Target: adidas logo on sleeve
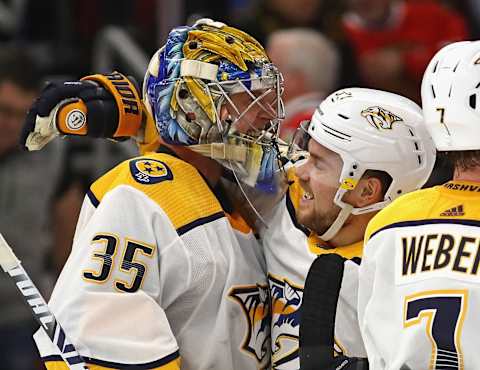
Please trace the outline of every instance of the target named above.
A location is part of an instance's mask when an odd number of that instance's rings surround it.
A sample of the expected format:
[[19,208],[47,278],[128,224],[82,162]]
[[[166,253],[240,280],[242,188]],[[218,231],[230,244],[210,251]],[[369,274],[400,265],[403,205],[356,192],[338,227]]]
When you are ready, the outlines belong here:
[[444,211],[445,212],[440,213],[440,216],[449,217],[457,217],[462,216],[465,214],[463,205],[459,205],[454,207],[453,207]]

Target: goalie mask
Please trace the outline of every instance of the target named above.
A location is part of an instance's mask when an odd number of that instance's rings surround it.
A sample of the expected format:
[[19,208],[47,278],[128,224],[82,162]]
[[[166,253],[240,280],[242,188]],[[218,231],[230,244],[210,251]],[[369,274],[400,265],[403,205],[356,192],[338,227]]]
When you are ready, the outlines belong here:
[[[424,124],[420,107],[412,101],[404,97],[383,91],[359,88],[350,88],[337,91],[326,98],[317,109],[310,121],[305,121],[298,130],[290,146],[288,155],[292,161],[308,157],[307,143],[311,138],[326,148],[336,153],[341,157],[343,164],[339,177],[332,186],[338,187],[333,201],[341,209],[335,220],[320,238],[327,241],[333,238],[341,228],[350,214],[356,215],[380,210],[400,195],[420,188],[430,176],[435,160],[435,150],[433,142]],[[387,173],[392,180],[381,201],[361,208],[355,208],[343,200],[345,194],[356,187],[359,181],[367,170],[381,171]]]
[[276,140],[279,123],[284,116],[281,98],[282,78],[276,68],[269,60],[262,46],[254,39],[242,31],[208,19],[198,20],[192,27],[180,27],[171,31],[165,45],[152,57],[144,80],[143,91],[145,105],[154,117],[159,134],[163,141],[170,144],[188,146],[192,150],[214,159],[230,170],[238,180],[252,187],[273,191],[275,174],[278,170]]

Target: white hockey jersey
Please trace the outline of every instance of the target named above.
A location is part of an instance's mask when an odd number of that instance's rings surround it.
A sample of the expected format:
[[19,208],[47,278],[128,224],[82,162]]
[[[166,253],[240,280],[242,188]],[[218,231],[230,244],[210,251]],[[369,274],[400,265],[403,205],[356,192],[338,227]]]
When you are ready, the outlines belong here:
[[[95,182],[84,202],[70,256],[59,278],[49,303],[52,310],[79,352],[94,369],[191,369],[246,370],[267,368],[270,360],[270,338],[268,296],[264,258],[259,244],[245,222],[212,190],[194,167],[168,154],[156,153],[124,162]],[[42,330],[35,333],[35,340],[48,369],[65,369],[55,348]]]
[[287,370],[300,368],[299,354],[299,340],[300,308],[302,303],[304,282],[311,265],[318,255],[329,253],[336,253],[347,259],[337,306],[335,329],[336,350],[350,356],[366,357],[366,353],[362,344],[356,311],[358,279],[357,278],[359,257],[362,255],[363,241],[347,246],[336,248],[330,248],[296,222],[295,210],[303,193],[297,179],[291,169],[288,174],[292,182],[286,195],[273,211],[272,215],[268,222],[268,228],[263,231],[262,237],[267,265],[269,286],[272,302],[272,321],[271,325],[272,339],[272,367],[276,369]]
[[478,316],[480,305],[480,183],[466,182],[449,182],[441,186],[418,191],[403,196],[376,215],[367,228],[365,251],[360,270],[359,303],[359,320],[370,364],[370,369],[376,370],[419,369],[480,369],[480,353],[478,346],[480,323]]

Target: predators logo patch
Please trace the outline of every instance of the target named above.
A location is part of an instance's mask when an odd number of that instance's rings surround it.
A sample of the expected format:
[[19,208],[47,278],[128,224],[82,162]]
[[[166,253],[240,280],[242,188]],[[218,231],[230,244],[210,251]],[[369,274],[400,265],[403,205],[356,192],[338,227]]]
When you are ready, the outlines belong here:
[[173,175],[171,171],[168,166],[164,163],[160,161],[151,159],[136,159],[129,162],[131,174],[137,182],[144,184],[155,184],[164,181],[173,179]]
[[246,317],[248,324],[248,332],[242,345],[242,349],[251,355],[255,357],[259,364],[259,369],[265,369],[269,367],[270,363],[270,349],[271,345],[270,338],[270,319],[271,321],[268,287],[259,285],[255,286],[244,286],[232,288],[229,293],[230,297],[240,304]]
[[272,369],[300,369],[299,356],[299,340],[298,336],[300,321],[300,309],[303,297],[303,289],[284,278],[275,277],[268,273],[268,279],[270,287],[272,303],[272,341],[273,345],[272,364]]
[[392,127],[395,122],[400,122],[404,120],[402,118],[383,108],[378,106],[372,106],[374,107],[369,107],[361,111],[361,115],[366,118],[369,124],[378,130],[383,129],[392,129]]
[[[303,287],[290,282],[287,278],[273,276],[269,272],[268,279],[271,295],[272,317],[271,338],[272,336],[272,369],[278,370],[291,369],[300,369],[300,360],[299,333],[301,317],[301,307],[303,299]],[[346,354],[342,345],[334,338],[333,356],[337,356],[342,354]]]

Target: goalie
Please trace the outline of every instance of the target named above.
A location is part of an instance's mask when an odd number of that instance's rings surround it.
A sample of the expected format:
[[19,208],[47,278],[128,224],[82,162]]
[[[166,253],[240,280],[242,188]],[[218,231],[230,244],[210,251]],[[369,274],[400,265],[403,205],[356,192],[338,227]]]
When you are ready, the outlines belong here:
[[[145,155],[122,163],[95,182],[85,199],[78,222],[71,253],[58,280],[49,304],[79,352],[93,368],[192,369],[251,369],[267,367],[270,360],[269,309],[265,266],[260,247],[251,229],[225,191],[220,178],[224,172],[259,189],[273,190],[277,154],[274,140],[282,113],[280,76],[257,41],[241,31],[212,20],[201,20],[191,27],[180,27],[171,31],[165,46],[152,57],[144,83],[144,105],[132,83],[120,73],[90,76],[82,81],[51,86],[46,89],[29,114],[32,125],[25,133],[26,145],[32,149],[43,146],[58,133],[121,139],[135,134],[144,125],[140,146]],[[57,351],[43,332],[39,331],[34,337],[48,369],[64,369]]]

